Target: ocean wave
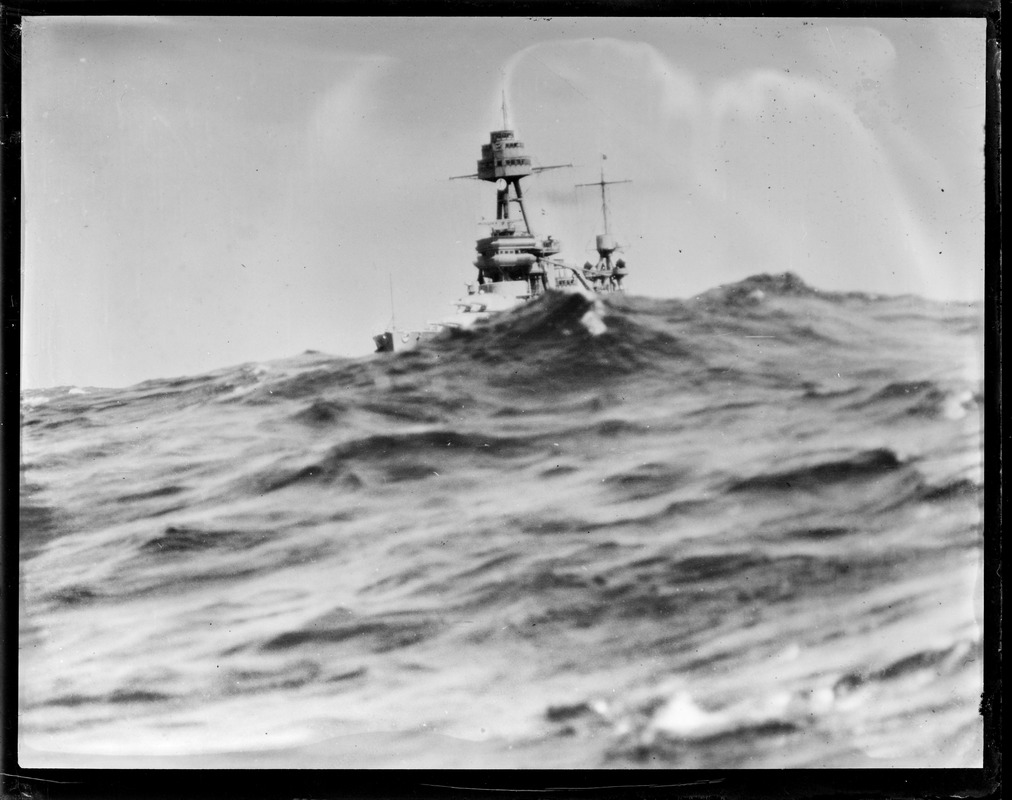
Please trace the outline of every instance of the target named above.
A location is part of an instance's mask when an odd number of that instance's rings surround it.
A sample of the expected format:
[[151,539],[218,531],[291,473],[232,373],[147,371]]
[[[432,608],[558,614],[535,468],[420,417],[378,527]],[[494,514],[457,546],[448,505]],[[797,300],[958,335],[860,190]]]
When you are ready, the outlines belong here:
[[757,475],[733,481],[728,488],[730,492],[812,490],[830,484],[863,480],[874,480],[885,474],[894,472],[903,466],[902,462],[895,452],[884,448],[858,452],[847,458],[830,460],[792,469]]
[[[250,760],[264,741],[320,742],[315,759],[359,763],[334,730],[357,742],[371,729],[396,730],[397,751],[421,766],[448,763],[446,737],[481,743],[481,757],[491,765],[617,767],[866,766],[881,755],[888,763],[969,766],[980,760],[980,563],[983,536],[982,381],[972,370],[980,308],[818,291],[789,274],[752,278],[685,301],[555,293],[400,355],[350,359],[314,353],[76,395],[67,387],[22,393],[20,717],[24,741],[69,753],[116,752],[129,740],[139,753],[206,753],[207,765],[228,764],[221,741]],[[271,751],[258,765],[284,766],[306,755],[296,747]]]
[[940,649],[925,649],[903,657],[880,668],[861,671],[851,671],[838,678],[833,685],[832,690],[836,698],[851,694],[871,684],[892,681],[920,673],[926,673],[933,676],[958,670],[968,663],[982,658],[980,642],[962,639]]

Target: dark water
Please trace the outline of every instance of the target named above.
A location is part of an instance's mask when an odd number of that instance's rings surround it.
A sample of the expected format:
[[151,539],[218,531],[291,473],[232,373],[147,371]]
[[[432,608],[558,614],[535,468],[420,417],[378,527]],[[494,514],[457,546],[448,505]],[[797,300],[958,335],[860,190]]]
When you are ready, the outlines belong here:
[[23,393],[20,722],[23,765],[665,767],[979,766],[981,762],[982,616],[981,307],[818,293],[790,275],[757,278],[686,301],[554,295],[413,353],[353,361],[316,354],[112,390],[68,387]]

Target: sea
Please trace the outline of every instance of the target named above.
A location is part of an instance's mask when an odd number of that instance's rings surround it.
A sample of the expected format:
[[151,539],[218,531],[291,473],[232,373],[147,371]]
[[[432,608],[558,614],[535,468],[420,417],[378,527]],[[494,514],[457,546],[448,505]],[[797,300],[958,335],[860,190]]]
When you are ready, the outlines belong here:
[[760,275],[683,300],[553,293],[469,329],[448,332],[413,351],[350,359],[315,352],[113,389],[86,386],[25,390],[21,395],[19,761],[22,767],[707,769],[714,768],[981,767],[983,755],[983,312],[981,304],[819,291],[789,274]]

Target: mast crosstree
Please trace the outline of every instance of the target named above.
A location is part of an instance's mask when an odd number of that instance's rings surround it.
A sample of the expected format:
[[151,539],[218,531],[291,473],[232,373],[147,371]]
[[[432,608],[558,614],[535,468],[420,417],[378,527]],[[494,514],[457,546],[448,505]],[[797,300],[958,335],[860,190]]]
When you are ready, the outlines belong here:
[[[479,283],[506,281],[543,281],[546,272],[544,260],[560,251],[560,243],[550,236],[544,237],[537,236],[532,229],[525,206],[521,182],[523,178],[549,170],[572,167],[572,163],[538,167],[533,166],[531,157],[526,154],[523,142],[517,141],[513,130],[508,128],[505,95],[503,95],[503,130],[491,131],[489,142],[482,145],[476,173],[454,177],[450,179],[473,178],[497,184],[496,217],[491,224],[490,236],[479,239],[476,245],[478,256],[474,262],[479,272]],[[520,218],[513,217],[511,210],[513,204],[519,208]]]
[[[610,234],[608,219],[608,211],[606,191],[606,186],[633,182],[629,179],[609,181],[605,180],[604,163],[607,157],[602,154],[601,177],[599,181],[591,183],[577,184],[575,188],[591,187],[595,186],[600,187],[602,212],[604,227],[604,233],[596,236],[596,249],[600,258],[594,269],[598,271],[607,270],[610,274],[613,269],[610,256],[618,249],[618,245]],[[623,269],[625,263],[620,261]]]
[[[468,284],[466,296],[455,303],[459,312],[420,331],[397,331],[393,323],[394,307],[391,281],[391,327],[373,338],[379,352],[408,349],[439,334],[440,330],[465,328],[493,313],[502,312],[552,290],[585,293],[623,291],[621,284],[626,269],[620,258],[613,271],[589,273],[589,262],[584,271],[556,257],[562,244],[551,236],[538,236],[532,231],[520,183],[523,178],[549,170],[573,166],[567,163],[536,168],[509,126],[505,96],[503,91],[503,128],[490,133],[488,144],[483,144],[475,173],[453,177],[476,179],[497,184],[496,217],[490,223],[490,235],[477,239],[474,265],[478,270],[478,285]],[[609,240],[605,186],[629,181],[605,181],[602,167],[601,180],[593,185],[601,186],[605,234],[598,237],[598,248],[604,260],[617,248]],[[519,206],[519,218],[513,216],[511,206]],[[587,329],[594,335],[602,331]]]

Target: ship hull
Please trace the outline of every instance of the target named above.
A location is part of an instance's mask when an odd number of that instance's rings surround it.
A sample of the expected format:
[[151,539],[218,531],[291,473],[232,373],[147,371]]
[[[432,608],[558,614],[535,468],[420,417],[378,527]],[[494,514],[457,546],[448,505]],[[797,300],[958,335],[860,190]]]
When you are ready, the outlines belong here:
[[[491,223],[491,235],[477,239],[475,265],[478,271],[477,285],[469,283],[467,297],[456,300],[457,313],[440,321],[429,323],[429,328],[422,331],[406,331],[388,330],[373,337],[377,353],[411,350],[447,329],[464,329],[494,313],[499,313],[531,300],[548,291],[577,292],[592,297],[594,293],[622,291],[621,281],[625,274],[624,262],[620,259],[613,268],[610,257],[619,247],[607,231],[607,214],[605,208],[605,233],[597,237],[597,247],[601,260],[594,269],[588,262],[585,268],[586,274],[556,258],[562,244],[552,236],[536,236],[531,229],[520,186],[521,179],[542,171],[571,165],[533,167],[531,158],[524,153],[523,143],[516,140],[512,130],[491,131],[489,142],[483,145],[477,173],[459,177],[475,178],[497,184],[496,218]],[[512,217],[510,210],[513,204],[519,205],[520,217]],[[602,174],[602,204],[605,182]]]
[[414,349],[420,343],[434,338],[439,331],[425,330],[421,331],[386,331],[373,337],[376,348],[375,352],[399,352]]

